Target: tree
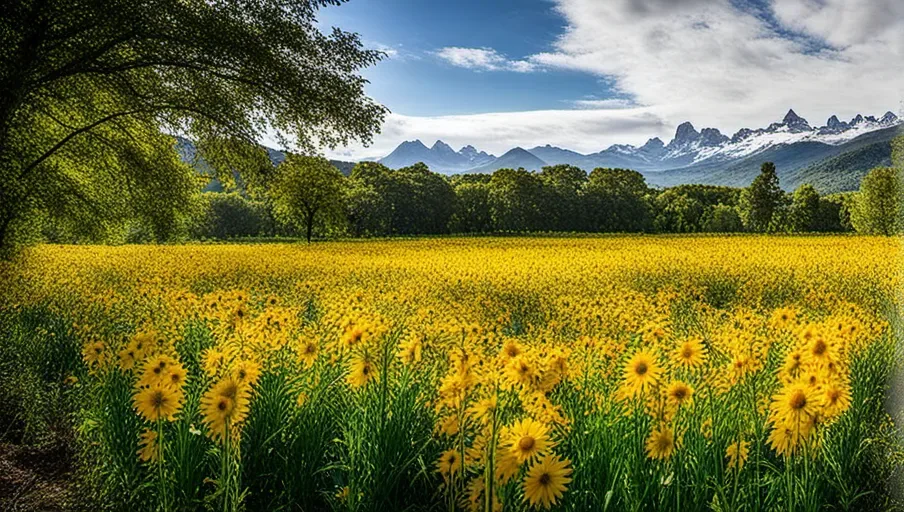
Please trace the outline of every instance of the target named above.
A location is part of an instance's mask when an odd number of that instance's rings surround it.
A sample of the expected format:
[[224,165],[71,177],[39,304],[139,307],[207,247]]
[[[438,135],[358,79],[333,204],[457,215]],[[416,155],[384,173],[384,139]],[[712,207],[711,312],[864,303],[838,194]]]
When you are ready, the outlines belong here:
[[390,172],[393,185],[393,226],[398,234],[439,234],[447,232],[449,221],[454,211],[455,193],[450,183],[440,174],[431,172],[425,164],[418,163]]
[[363,48],[358,36],[335,29],[328,35],[319,32],[315,15],[319,8],[342,0],[259,0],[239,3],[198,0],[13,0],[6,2],[0,22],[0,188],[0,250],[11,247],[31,218],[42,215],[84,223],[102,224],[137,215],[151,216],[163,238],[178,210],[188,204],[194,186],[188,168],[176,160],[171,132],[196,141],[204,157],[221,173],[224,167],[242,167],[244,179],[255,180],[247,171],[266,167],[241,166],[250,156],[259,162],[261,151],[255,143],[267,129],[283,140],[293,139],[301,151],[310,152],[317,146],[333,147],[356,139],[368,143],[387,111],[365,95],[359,70],[377,62],[383,54]]
[[217,239],[225,239],[237,237],[259,236],[268,231],[269,220],[262,204],[258,202],[249,200],[234,192],[229,193],[205,192],[198,197],[199,203],[190,225],[188,235],[193,238],[200,239],[210,238]]
[[747,229],[756,232],[765,232],[774,227],[773,218],[777,210],[783,206],[785,194],[780,188],[775,166],[772,162],[764,162],[761,167],[761,172],[753,181],[750,186],[742,191],[740,202],[740,211],[741,217]]
[[591,172],[584,190],[586,230],[596,232],[636,232],[648,230],[652,227],[652,218],[651,191],[640,173],[632,170],[596,168]]
[[492,228],[492,217],[490,205],[490,193],[488,184],[479,182],[471,182],[465,181],[460,183],[454,188],[456,196],[455,209],[449,225],[452,232],[468,233],[475,232],[489,232]]
[[707,209],[702,219],[701,229],[705,232],[716,233],[739,232],[743,230],[743,224],[736,208],[728,205],[718,204]]
[[889,236],[904,231],[904,188],[901,181],[901,170],[893,168],[875,168],[866,175],[861,182],[860,189],[851,212],[851,221],[857,232],[867,234],[879,234]]
[[310,244],[315,224],[325,228],[333,227],[343,222],[345,213],[344,196],[344,176],[326,158],[294,155],[289,155],[278,167],[271,191],[276,214],[285,222],[304,228],[306,240]]
[[587,179],[587,174],[584,170],[572,165],[562,164],[543,167],[538,176],[542,182],[545,195],[542,208],[546,213],[546,228],[556,231],[577,231],[582,228],[580,220],[582,209],[582,191]]
[[789,227],[792,232],[810,232],[817,231],[817,223],[820,212],[820,196],[814,187],[809,184],[802,184],[793,192],[792,197],[789,215]]
[[541,225],[542,183],[536,174],[521,168],[516,170],[504,168],[495,170],[489,183],[489,194],[491,213],[495,229],[506,231],[539,231]]

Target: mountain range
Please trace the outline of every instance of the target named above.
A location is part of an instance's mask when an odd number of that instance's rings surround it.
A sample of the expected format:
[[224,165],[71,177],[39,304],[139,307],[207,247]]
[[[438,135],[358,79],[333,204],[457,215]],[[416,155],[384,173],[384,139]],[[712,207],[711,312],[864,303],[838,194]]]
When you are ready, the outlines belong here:
[[519,168],[538,170],[546,165],[569,164],[589,170],[599,167],[628,168],[641,172],[651,184],[669,186],[684,183],[698,183],[745,186],[753,179],[763,161],[775,161],[784,186],[790,188],[800,183],[798,175],[807,177],[811,183],[826,191],[856,189],[859,179],[855,182],[844,176],[824,175],[830,170],[837,174],[846,170],[841,165],[853,166],[852,171],[862,175],[865,158],[871,166],[891,163],[882,156],[890,153],[890,140],[902,131],[902,120],[890,111],[880,117],[858,115],[846,123],[833,114],[823,126],[814,127],[791,109],[781,121],[759,129],[742,128],[730,137],[713,128],[698,130],[689,122],[680,123],[673,138],[667,144],[658,138],[650,138],[642,147],[618,143],[596,153],[584,154],[546,144],[528,149],[516,147],[497,157],[468,145],[456,152],[448,144],[438,140],[430,149],[419,140],[403,142],[389,155],[378,161],[393,169],[423,162],[435,171],[447,174],[466,173],[490,173],[501,168]]

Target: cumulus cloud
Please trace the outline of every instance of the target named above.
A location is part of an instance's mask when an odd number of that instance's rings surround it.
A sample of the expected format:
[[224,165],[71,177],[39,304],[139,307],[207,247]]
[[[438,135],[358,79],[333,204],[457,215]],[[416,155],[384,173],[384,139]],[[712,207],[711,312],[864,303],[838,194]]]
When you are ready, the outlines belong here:
[[345,157],[385,155],[404,139],[442,139],[454,144],[472,144],[498,153],[516,145],[554,144],[584,152],[597,151],[613,143],[641,144],[651,135],[669,139],[679,123],[690,120],[697,128],[716,127],[729,135],[743,127],[757,128],[780,120],[789,107],[819,126],[833,113],[846,120],[857,114],[876,115],[901,108],[904,91],[904,0],[773,0],[755,3],[730,0],[553,0],[555,9],[567,23],[564,30],[547,51],[514,62],[491,48],[445,47],[434,54],[453,65],[483,71],[526,71],[563,69],[588,73],[605,80],[619,99],[586,99],[571,102],[572,110],[432,117],[390,116],[371,149],[345,148]]
[[556,0],[556,10],[567,20],[567,30],[554,42],[552,50],[529,57],[532,61],[544,66],[583,71],[611,79],[618,91],[651,108],[674,124],[690,119],[696,126],[714,126],[729,132],[745,126],[760,126],[779,119],[789,107],[820,125],[830,115],[880,114],[897,107],[904,89],[904,5],[900,0],[775,0],[765,12],[725,0]]
[[453,65],[459,67],[481,71],[509,71],[525,73],[534,71],[538,68],[535,63],[525,60],[510,60],[502,54],[491,48],[444,47],[434,52],[436,56]]

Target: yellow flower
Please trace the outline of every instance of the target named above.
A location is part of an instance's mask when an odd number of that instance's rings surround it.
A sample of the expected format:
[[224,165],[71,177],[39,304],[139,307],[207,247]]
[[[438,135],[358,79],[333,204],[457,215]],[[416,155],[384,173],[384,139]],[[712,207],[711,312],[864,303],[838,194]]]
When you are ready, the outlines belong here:
[[500,484],[504,484],[510,481],[518,472],[520,468],[520,464],[516,455],[510,451],[506,450],[497,450],[496,459],[496,465],[495,472],[497,480]]
[[524,499],[534,507],[551,508],[563,494],[566,490],[566,484],[571,482],[570,475],[572,471],[569,459],[561,460],[557,455],[546,455],[543,459],[532,465],[528,471],[523,483]]
[[480,400],[469,408],[468,412],[470,413],[472,417],[485,424],[491,421],[495,413],[497,406],[497,396],[495,395]]
[[731,469],[742,469],[748,457],[749,451],[749,442],[745,441],[736,441],[728,446],[726,450],[726,457],[728,460],[728,467]]
[[139,382],[138,386],[152,386],[163,383],[169,384],[169,373],[171,367],[178,365],[178,361],[170,356],[163,354],[151,357],[143,364],[142,376]]
[[836,418],[848,409],[851,403],[850,391],[849,387],[846,383],[842,384],[840,383],[832,382],[822,387],[822,399],[824,415],[829,419]]
[[353,356],[350,362],[350,370],[346,381],[354,388],[359,388],[364,386],[373,380],[377,378],[377,371],[375,366],[368,355]]
[[158,435],[156,431],[150,430],[148,429],[140,434],[139,449],[137,453],[141,461],[148,462],[156,462],[159,458],[159,449],[157,441]]
[[259,363],[251,360],[244,360],[235,364],[232,371],[233,376],[237,382],[244,386],[253,386],[259,380],[261,368]]
[[688,368],[699,368],[705,364],[707,353],[706,349],[702,342],[702,338],[692,338],[682,343],[677,349],[674,354],[674,359],[678,366]]
[[176,415],[181,408],[183,396],[181,391],[172,388],[162,382],[153,385],[142,387],[136,392],[133,399],[136,410],[148,421],[155,422],[162,419],[163,420],[173,421]]
[[94,341],[96,342],[89,343],[84,346],[82,351],[85,362],[90,366],[99,366],[103,364],[105,360],[106,348],[102,341]]
[[648,458],[655,459],[666,460],[670,458],[674,452],[676,445],[674,434],[671,428],[664,426],[652,431],[646,442],[645,447],[646,453]]
[[548,449],[553,447],[554,443],[549,439],[547,426],[530,418],[524,420],[516,422],[510,429],[509,439],[510,451],[520,463],[534,458],[545,453]]
[[318,343],[312,339],[307,339],[301,346],[299,357],[304,364],[306,368],[311,368],[316,360],[319,350]]
[[462,466],[462,462],[460,454],[455,449],[451,449],[442,453],[442,454],[437,462],[437,471],[446,479],[448,479],[460,470]]
[[681,406],[693,404],[693,398],[694,390],[684,382],[676,380],[669,384],[665,391],[666,400],[668,404],[676,409]]
[[657,364],[655,356],[650,352],[641,350],[636,352],[626,364],[623,373],[624,377],[623,382],[623,395],[627,397],[632,397],[646,393],[649,389],[657,383],[661,370]]
[[249,405],[249,390],[234,378],[228,377],[223,379],[209,389],[201,398],[201,413],[203,417],[203,423],[207,426],[209,436],[219,439],[223,439],[227,433],[231,435],[236,435],[241,423],[247,414]]

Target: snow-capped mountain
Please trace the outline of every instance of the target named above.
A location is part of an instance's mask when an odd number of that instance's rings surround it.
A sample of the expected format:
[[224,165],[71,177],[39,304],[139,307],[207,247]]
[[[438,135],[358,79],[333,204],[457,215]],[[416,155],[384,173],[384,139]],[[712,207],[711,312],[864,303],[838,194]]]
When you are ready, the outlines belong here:
[[[788,160],[802,166],[836,153],[832,148],[838,148],[864,135],[902,125],[902,120],[890,111],[879,117],[858,115],[846,123],[833,114],[823,126],[814,127],[792,109],[780,121],[758,129],[742,128],[730,137],[713,128],[704,128],[699,131],[688,121],[677,126],[674,138],[666,144],[658,138],[652,138],[640,147],[626,144],[616,144],[596,153],[584,154],[550,145],[538,146],[527,151],[546,165],[571,164],[589,170],[599,167],[631,168],[647,174],[680,169],[725,167],[763,153],[772,153],[780,149],[785,154],[791,154]],[[418,140],[403,143],[380,162],[390,167],[398,168],[422,161],[435,171],[448,173],[465,172],[490,172],[511,164],[511,158],[504,161],[468,145],[457,152],[439,140],[429,149]],[[796,150],[800,150],[799,158],[793,157]]]

